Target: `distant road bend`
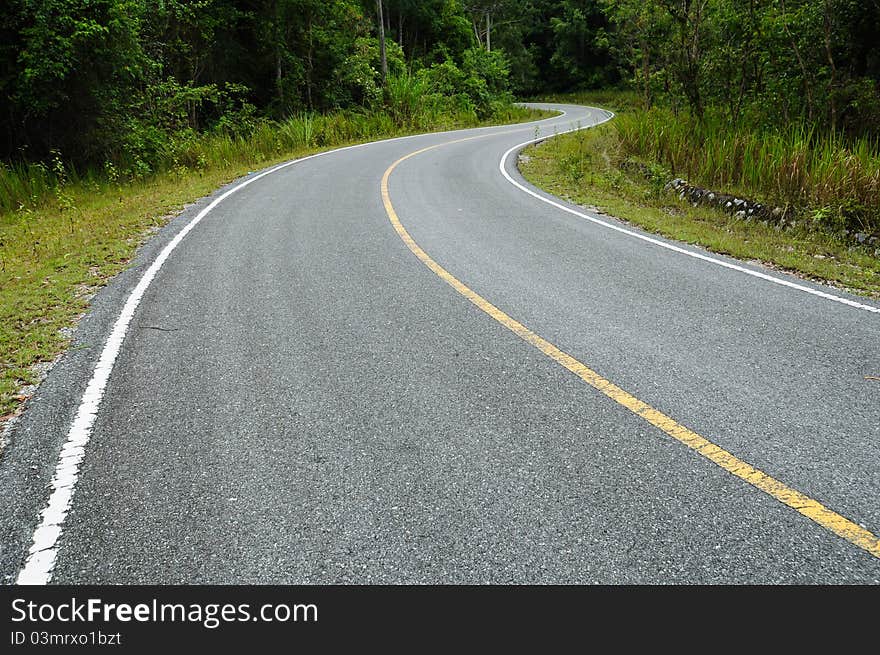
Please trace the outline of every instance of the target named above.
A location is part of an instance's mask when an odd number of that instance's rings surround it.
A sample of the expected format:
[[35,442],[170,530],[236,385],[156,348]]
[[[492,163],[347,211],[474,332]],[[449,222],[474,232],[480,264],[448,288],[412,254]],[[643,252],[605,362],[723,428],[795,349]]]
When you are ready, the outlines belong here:
[[97,296],[69,354],[56,366],[25,413],[0,464],[0,492],[11,501],[0,518],[0,572],[7,583],[880,583],[880,307],[878,303],[657,237],[552,197],[528,185],[515,169],[519,145],[610,119],[603,109],[545,104],[566,114],[537,123],[416,136],[338,150],[250,175],[182,213],[143,249],[134,265]]

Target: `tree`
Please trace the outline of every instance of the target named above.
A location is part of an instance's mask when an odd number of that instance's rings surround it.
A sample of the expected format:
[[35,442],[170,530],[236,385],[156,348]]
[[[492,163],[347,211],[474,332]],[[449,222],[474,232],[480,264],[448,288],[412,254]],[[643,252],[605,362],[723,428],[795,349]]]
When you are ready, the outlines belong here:
[[102,145],[101,135],[97,134],[102,119],[112,115],[137,88],[144,76],[146,61],[138,37],[138,26],[143,6],[134,0],[42,0],[38,2],[17,2],[6,11],[14,11],[11,22],[20,26],[17,40],[17,56],[13,62],[8,58],[15,53],[7,52],[3,94],[11,100],[8,118],[11,127],[22,136],[10,146],[29,148],[31,156],[43,156],[51,147],[79,157],[87,157]]
[[386,86],[388,71],[384,24],[383,9],[383,5],[382,0],[376,0],[379,39],[381,63],[381,78],[382,86]]
[[605,37],[609,23],[599,0],[562,0],[553,4],[553,15],[550,20],[552,51],[549,62],[551,71],[563,87],[579,87],[594,88],[611,82],[614,78],[614,68],[609,56],[608,44]]
[[644,104],[649,108],[654,104],[656,98],[669,85],[666,73],[668,66],[666,43],[671,32],[671,26],[669,18],[656,3],[639,0],[603,0],[602,8],[609,20],[609,46],[614,61],[630,72],[626,75],[641,93]]

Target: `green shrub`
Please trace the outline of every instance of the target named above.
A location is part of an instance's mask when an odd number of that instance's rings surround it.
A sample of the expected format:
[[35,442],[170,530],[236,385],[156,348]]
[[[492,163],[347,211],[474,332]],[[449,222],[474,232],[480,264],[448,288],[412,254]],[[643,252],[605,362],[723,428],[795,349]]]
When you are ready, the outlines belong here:
[[513,99],[509,93],[508,70],[505,58],[499,53],[493,53],[477,48],[465,51],[461,68],[451,58],[418,71],[417,77],[422,80],[432,97],[430,100],[439,110],[460,113],[472,113],[481,120],[493,115],[493,102],[508,103]]
[[413,75],[407,72],[388,77],[385,93],[385,102],[387,109],[398,126],[410,125],[425,106],[425,100],[429,87],[429,81],[422,75]]
[[[355,40],[353,51],[344,60],[334,73],[335,83],[332,92],[332,105],[339,107],[359,107],[367,109],[375,109],[381,104],[383,97],[381,83],[379,39],[373,37],[361,37]],[[390,77],[396,78],[405,74],[407,70],[405,58],[401,46],[392,40],[386,39],[386,58]]]
[[510,85],[510,65],[504,54],[498,51],[488,51],[482,48],[470,48],[463,53],[462,70],[468,78],[475,78],[483,80],[488,91],[494,98],[500,98],[509,99]]
[[623,112],[604,129],[615,131],[620,141],[620,156],[656,162],[671,169],[672,174],[686,178],[693,183],[722,191],[742,194],[769,204],[786,205],[804,210],[812,217],[813,223],[832,233],[854,232],[858,231],[880,233],[880,144],[867,138],[851,139],[798,126],[770,129],[752,129],[733,125],[710,115],[702,121],[693,120],[685,114],[657,108],[646,111]]

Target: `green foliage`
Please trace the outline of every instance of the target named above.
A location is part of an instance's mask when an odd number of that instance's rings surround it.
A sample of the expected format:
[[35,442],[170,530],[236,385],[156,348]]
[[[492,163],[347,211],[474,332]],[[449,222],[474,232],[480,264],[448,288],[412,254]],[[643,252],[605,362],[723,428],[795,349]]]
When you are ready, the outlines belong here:
[[139,178],[166,167],[168,163],[192,165],[190,161],[180,161],[190,144],[198,140],[201,132],[210,131],[246,135],[253,131],[258,122],[256,108],[246,100],[247,88],[229,82],[221,86],[213,84],[198,86],[180,83],[174,78],[167,78],[152,86],[144,96],[136,96],[129,111],[101,123],[102,130],[97,130],[94,137],[104,144],[103,153],[126,177]]
[[802,125],[778,126],[761,130],[728,122],[723,111],[710,111],[701,121],[685,112],[655,106],[648,110],[634,93],[593,92],[555,99],[610,107],[618,111],[615,120],[579,139],[589,140],[591,147],[580,150],[567,149],[569,160],[560,157],[560,171],[588,170],[597,150],[610,159],[614,172],[623,162],[638,161],[642,171],[654,171],[646,179],[652,184],[666,183],[674,177],[682,177],[694,184],[725,193],[736,193],[772,206],[788,207],[807,226],[837,236],[861,232],[880,236],[880,142],[869,137],[854,139]]
[[425,107],[426,95],[429,85],[424,75],[412,75],[407,72],[389,77],[386,90],[385,101],[389,112],[396,124],[403,125],[411,123],[416,115]]
[[464,51],[462,55],[462,64],[461,68],[466,77],[484,80],[487,91],[494,97],[505,96],[509,95],[510,81],[509,83],[510,67],[507,58],[500,51],[488,51],[483,48],[473,47]]
[[118,103],[135,92],[136,83],[147,64],[137,41],[141,5],[133,0],[43,0],[39,2],[13,2],[5,6],[2,15],[6,24],[14,26],[6,36],[11,47],[0,50],[4,60],[0,64],[0,93],[8,104],[0,116],[0,126],[8,130],[7,155],[17,150],[29,158],[45,158],[53,148],[66,152],[79,152],[86,157],[95,151],[90,141],[100,120],[114,112]]
[[632,155],[664,163],[676,174],[700,184],[721,190],[739,191],[767,202],[792,206],[822,208],[823,227],[835,233],[845,229],[880,233],[880,146],[867,139],[847,142],[837,135],[799,127],[792,127],[760,132],[730,125],[721,117],[708,117],[701,121],[655,108],[647,112],[622,113],[612,126],[619,136],[622,156]]
[[[355,40],[352,53],[344,60],[336,72],[336,83],[334,99],[336,106],[360,106],[370,109],[378,108],[384,98],[381,86],[381,71],[379,39],[372,37],[361,37]],[[396,42],[386,39],[386,56],[389,75],[393,77],[404,76],[408,70],[402,49]]]
[[700,2],[671,2],[667,0],[603,0],[604,10],[612,26],[608,42],[623,72],[640,91],[649,106],[661,97],[674,108],[685,106],[697,117],[721,111],[728,122],[763,126],[802,122],[821,131],[842,131],[850,135],[876,134],[880,113],[880,60],[876,53],[876,30],[880,22],[880,4],[856,0],[708,0]]
[[[513,93],[558,91],[628,82],[644,107],[669,110],[705,151],[705,166],[672,143],[677,130],[664,112],[649,115],[667,130],[659,160],[677,166],[684,160],[712,178],[749,184],[762,175],[774,176],[774,193],[783,200],[827,208],[849,225],[872,211],[870,178],[877,162],[855,155],[815,156],[816,152],[858,153],[876,138],[880,116],[880,63],[875,42],[880,5],[858,0],[699,0],[383,0],[389,77],[383,89],[375,2],[352,0],[8,0],[0,12],[0,96],[5,100],[0,129],[0,206],[13,209],[54,194],[61,182],[52,162],[61,161],[67,178],[112,175],[119,180],[143,178],[162,171],[203,166],[205,139],[283,141],[288,119],[309,116],[314,126],[321,112],[356,116],[381,115],[398,127],[422,125],[449,117],[480,119],[506,112]],[[852,204],[801,189],[801,168],[783,181],[758,145],[790,151],[800,130],[809,144],[807,160],[818,162],[811,178],[852,177]],[[731,136],[727,126],[735,126],[737,145],[732,152],[716,149],[713,133]],[[755,143],[745,147],[745,134],[753,134]]]
[[607,55],[607,37],[605,29],[607,21],[597,0],[563,0],[554,4],[554,11],[549,23],[551,29],[553,48],[549,63],[555,78],[562,80],[567,87],[595,88],[612,82],[613,69],[609,70],[610,61]]
[[422,93],[426,93],[424,102],[432,104],[440,111],[473,113],[478,119],[483,119],[491,115],[498,105],[508,103],[512,100],[509,90],[509,70],[507,62],[503,55],[497,52],[488,52],[481,48],[470,48],[462,53],[462,65],[460,66],[450,59],[420,70],[417,75]]
[[421,60],[428,64],[442,61],[448,57],[457,55],[472,45],[473,41],[470,24],[464,13],[462,0],[385,0],[385,15],[388,22],[387,37],[396,41],[411,60]]
[[[383,90],[374,3],[355,0],[248,0],[11,0],[0,13],[0,93],[9,100],[9,111],[0,113],[0,126],[7,139],[0,143],[0,161],[45,161],[55,149],[71,170],[99,168],[109,161],[122,177],[142,177],[167,166],[190,165],[186,154],[203,133],[221,132],[243,137],[255,131],[265,119],[284,121],[288,116],[339,109],[379,110],[386,105],[399,125],[408,124],[420,111],[459,112],[485,117],[509,100],[508,63],[503,54],[476,48],[468,14],[460,0],[385,0],[387,62],[391,83]],[[422,76],[419,70],[440,67]]]

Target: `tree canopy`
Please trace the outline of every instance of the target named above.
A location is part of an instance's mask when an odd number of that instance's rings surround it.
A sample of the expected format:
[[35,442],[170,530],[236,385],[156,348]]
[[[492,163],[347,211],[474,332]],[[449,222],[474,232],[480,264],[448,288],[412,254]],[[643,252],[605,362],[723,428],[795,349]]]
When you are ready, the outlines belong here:
[[127,158],[147,162],[169,135],[215,129],[246,130],[256,121],[336,108],[373,107],[383,102],[378,15],[381,6],[389,76],[417,75],[453,94],[468,93],[475,101],[511,91],[519,96],[625,84],[638,90],[647,104],[664,101],[700,117],[708,111],[719,112],[732,122],[749,121],[759,125],[798,121],[823,129],[859,134],[875,133],[880,120],[880,52],[875,43],[880,21],[880,0],[379,0],[6,0],[0,14],[0,96],[2,100],[0,158],[38,160],[57,150],[68,158],[91,164]]

